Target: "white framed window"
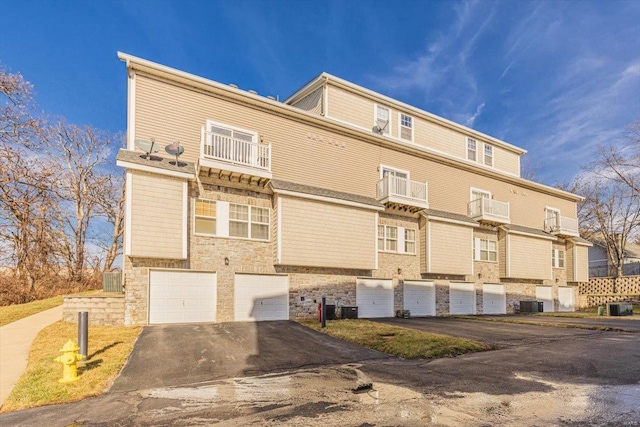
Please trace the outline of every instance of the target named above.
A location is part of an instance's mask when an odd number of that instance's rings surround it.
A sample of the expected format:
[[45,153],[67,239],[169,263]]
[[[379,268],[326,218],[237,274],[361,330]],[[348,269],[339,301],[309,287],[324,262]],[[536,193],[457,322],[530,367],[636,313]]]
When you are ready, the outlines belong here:
[[494,162],[493,159],[493,146],[488,144],[484,144],[484,163],[486,166],[493,167]]
[[203,199],[196,199],[194,202],[194,231],[196,234],[211,235],[216,235],[216,223],[217,219],[216,214],[216,202],[214,201]]
[[467,159],[471,161],[477,161],[477,141],[471,138],[467,138]]
[[236,204],[229,204],[229,237],[236,237],[263,240],[269,240],[269,209],[252,206]]
[[552,266],[555,268],[564,268],[565,266],[565,251],[560,249],[552,249]]
[[491,192],[479,189],[473,188],[471,188],[471,197],[470,201],[472,201],[480,199],[490,199],[493,197],[492,196]]
[[404,233],[404,253],[415,254],[416,252],[416,229],[411,229],[405,228]]
[[386,135],[391,135],[391,117],[390,110],[387,108],[379,105],[375,105],[375,110],[374,125],[378,128],[380,133]]
[[233,126],[208,120],[207,123],[207,131],[214,137],[216,135],[233,139],[249,142],[257,142],[257,133],[252,131],[243,129]]
[[208,120],[206,130],[206,142],[202,148],[204,155],[213,157],[236,163],[249,164],[253,164],[258,161],[259,152],[257,144],[258,142],[258,134],[252,131]]
[[392,252],[398,252],[398,228],[394,226],[378,225],[378,247],[379,251]]
[[399,137],[404,140],[413,141],[413,117],[406,115],[402,113],[399,113],[399,120],[400,126]]
[[497,262],[497,241],[488,239],[474,238],[474,260],[478,261],[482,261]]
[[379,170],[380,168],[380,178],[383,178],[387,176],[392,176],[397,178],[406,179],[408,180],[410,177],[410,172],[408,171],[384,165],[380,165]]
[[556,208],[546,207],[545,210],[545,230],[554,230],[560,226],[560,210]]

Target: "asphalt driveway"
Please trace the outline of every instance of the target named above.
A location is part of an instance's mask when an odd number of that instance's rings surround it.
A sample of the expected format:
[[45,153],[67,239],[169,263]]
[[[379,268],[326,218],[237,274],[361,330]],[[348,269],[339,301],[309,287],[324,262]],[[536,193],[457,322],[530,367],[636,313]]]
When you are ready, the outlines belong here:
[[[560,328],[447,318],[425,319],[384,319],[379,321],[440,333],[478,339],[497,346],[496,350],[443,359],[410,361],[392,357],[334,339],[291,322],[207,324],[145,327],[125,368],[109,392],[102,396],[67,405],[55,405],[0,415],[0,425],[24,426],[146,425],[186,426],[191,425],[298,425],[313,426],[338,425],[426,425],[449,426],[522,425],[640,425],[640,335],[633,333]],[[354,385],[372,382],[373,390],[362,394],[352,393]]]
[[177,386],[244,376],[253,376],[308,367],[332,365],[389,358],[382,353],[338,340],[311,330],[291,321],[253,322],[181,325],[161,325],[145,327],[137,341],[127,364],[111,389],[112,392],[139,390],[155,387]]

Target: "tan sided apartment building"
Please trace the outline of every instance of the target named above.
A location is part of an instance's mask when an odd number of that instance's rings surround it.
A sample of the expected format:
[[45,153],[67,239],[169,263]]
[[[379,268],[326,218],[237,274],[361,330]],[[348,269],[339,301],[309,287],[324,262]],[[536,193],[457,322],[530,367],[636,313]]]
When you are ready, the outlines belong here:
[[[588,242],[579,237],[576,204],[581,197],[520,178],[520,159],[525,150],[323,72],[283,102],[120,53],[128,71],[128,146],[117,154],[117,164],[126,169],[126,209],[123,266],[126,304],[125,324],[139,324],[293,319],[316,316],[317,304],[324,295],[330,305],[358,307],[359,317],[392,317],[397,310],[410,310],[412,316],[513,313],[522,300],[543,300],[545,311],[572,311],[578,283],[588,281]],[[178,141],[185,151],[177,161],[163,147]],[[152,139],[161,150],[149,156],[137,147]]]

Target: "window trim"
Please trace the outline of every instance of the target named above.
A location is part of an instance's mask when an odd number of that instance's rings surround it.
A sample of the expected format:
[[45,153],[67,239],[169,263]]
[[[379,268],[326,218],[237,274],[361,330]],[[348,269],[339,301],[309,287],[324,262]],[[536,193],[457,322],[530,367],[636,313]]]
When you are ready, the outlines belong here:
[[[558,249],[552,248],[552,268],[557,268],[562,269],[566,268],[566,251],[562,249]],[[559,255],[562,254],[562,256]],[[562,263],[559,262],[562,261]]]
[[[490,144],[484,143],[483,152],[483,162],[484,166],[490,167],[493,168],[495,163],[494,148],[494,146]],[[487,163],[487,151],[486,153],[487,148],[490,148],[491,153],[490,157],[491,161],[491,165]]]
[[[469,137],[467,137],[466,140],[466,145],[465,149],[466,153],[466,159],[475,163],[479,162],[478,161],[478,145],[479,145],[477,140]],[[471,159],[469,155],[470,151],[469,142],[473,141],[474,145],[474,147],[473,151],[475,159]]]
[[[417,239],[418,233],[416,229],[412,228],[406,228],[405,226],[404,231],[404,252],[402,253],[413,255],[415,255],[417,251],[416,249],[417,247]],[[407,248],[407,243],[409,242],[413,242],[414,251],[408,251]],[[409,240],[407,237],[407,233],[408,231],[412,231],[414,233],[413,240]]]
[[[398,226],[395,226],[383,224],[378,224],[378,252],[394,253],[398,253]],[[395,239],[389,238],[387,230],[391,228],[396,228],[396,235]],[[387,241],[396,241],[396,250],[387,249]],[[380,248],[380,227],[382,227],[384,231],[382,237],[382,248]]]
[[[193,233],[195,236],[214,237],[221,237],[218,235],[217,226],[218,218],[217,211],[218,207],[217,204],[217,200],[210,199],[198,197],[192,199],[193,219]],[[216,217],[203,216],[199,216],[206,218],[212,219],[211,218],[215,219],[216,223],[216,230],[214,234],[204,233],[196,231],[196,219],[198,216],[196,213],[196,204],[198,200],[204,201],[210,203],[216,203]]]
[[[414,142],[415,126],[415,121],[414,117],[404,113],[400,112],[398,112],[398,122],[399,126],[398,133],[398,138],[405,141]],[[402,135],[402,128],[406,128],[410,129],[411,135],[410,134],[410,139],[403,138]],[[404,126],[402,123],[402,116],[404,116],[410,119],[411,121],[411,127]]]
[[410,181],[410,171],[382,164],[380,164],[379,167],[380,179],[384,178],[384,170],[386,170],[397,173],[406,174],[406,179]]
[[470,194],[469,192],[470,197],[469,201],[472,202],[478,199],[473,199],[473,193],[475,192],[479,193],[486,194],[488,199],[492,199],[493,197],[492,193],[489,191],[477,188],[471,187],[470,188]]
[[384,109],[388,110],[388,124],[385,130],[380,135],[385,135],[391,137],[392,135],[392,109],[381,104],[375,103],[374,102],[373,122],[374,126],[378,126],[378,107]]
[[[474,237],[473,242],[473,257],[474,261],[483,262],[498,263],[498,244],[497,240]],[[481,241],[487,241],[487,247],[486,251],[487,255],[487,259],[485,260],[481,259],[481,254],[483,251],[481,245]],[[495,246],[495,250],[491,250],[489,243],[493,242]],[[491,253],[495,253],[495,260],[491,260]]]
[[208,133],[212,132],[211,129],[211,125],[215,126],[228,129],[232,131],[236,131],[252,135],[252,143],[259,143],[258,132],[246,129],[236,126],[221,122],[217,122],[213,120],[207,119],[206,124],[206,132]]
[[[231,222],[246,223],[247,227],[248,237],[240,236],[233,236],[229,234],[228,238],[237,239],[259,241],[270,241],[271,229],[270,212],[270,208],[266,208],[264,207],[238,203],[233,203],[229,202],[229,212],[231,212],[231,206],[235,205],[240,206],[247,206],[247,220],[245,221],[243,220],[231,219],[229,214],[228,222],[230,230]],[[254,223],[252,219],[252,212],[254,208],[262,209],[267,210],[268,219],[266,223],[257,222],[254,224],[267,225],[267,236],[265,239],[253,237],[252,234],[252,226]]]

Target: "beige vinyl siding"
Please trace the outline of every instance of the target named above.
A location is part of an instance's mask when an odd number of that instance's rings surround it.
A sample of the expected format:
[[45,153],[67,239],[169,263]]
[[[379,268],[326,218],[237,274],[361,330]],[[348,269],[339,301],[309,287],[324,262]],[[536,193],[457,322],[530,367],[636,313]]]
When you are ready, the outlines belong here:
[[[390,109],[392,130],[391,136],[400,138],[400,127],[398,121],[398,113],[403,113],[413,117],[414,127],[414,143],[466,160],[466,145],[467,135],[449,128],[441,126],[416,116],[413,112],[395,109],[381,103],[381,105]],[[329,117],[350,123],[354,125],[368,129],[373,126],[373,117],[375,101],[350,92],[344,89],[328,85]],[[519,175],[519,154],[491,144],[494,148],[494,168],[515,175]],[[479,140],[479,164],[482,163],[483,141]]]
[[430,232],[431,266],[430,273],[456,274],[472,274],[472,244],[473,228],[454,224],[434,221],[430,221]]
[[323,100],[322,96],[323,92],[323,87],[320,87],[315,90],[309,94],[292,105],[296,107],[315,114],[322,115],[322,104]]
[[498,230],[498,252],[499,274],[500,277],[507,277],[508,253],[508,249],[507,244],[508,236],[506,232],[502,230]]
[[550,279],[552,267],[551,258],[552,241],[524,236],[512,234],[509,237],[509,249],[510,277],[532,279]]
[[179,259],[183,259],[183,234],[184,182],[178,179],[138,172],[131,173],[132,183],[131,230],[131,256]]
[[376,216],[374,211],[313,200],[290,197],[280,197],[282,220],[282,257],[281,264],[316,267],[331,267],[361,269],[375,269]]
[[566,273],[567,281],[575,281],[574,254],[575,248],[575,244],[568,244],[566,252]]
[[588,247],[577,245],[577,270],[575,273],[575,282],[585,282],[589,280],[588,275]]
[[[545,206],[559,207],[563,216],[576,217],[575,202],[511,184],[407,153],[380,146],[376,143],[332,133],[285,117],[228,101],[196,91],[157,81],[139,74],[136,78],[136,139],[155,137],[162,147],[171,141],[180,141],[185,148],[182,160],[196,161],[200,151],[200,128],[208,119],[257,132],[263,142],[272,144],[272,175],[279,179],[372,197],[376,197],[376,183],[380,178],[379,167],[380,163],[410,171],[412,180],[429,183],[429,203],[432,208],[466,215],[471,187],[492,191],[495,200],[511,202],[511,223],[541,229],[544,224]],[[365,120],[369,127],[373,126],[373,103],[356,97],[354,102],[367,104],[365,115],[357,120]],[[357,104],[346,108],[358,115],[362,110]],[[356,164],[358,173],[347,173],[353,169]],[[398,116],[392,111],[391,118],[396,121]],[[168,156],[162,149],[159,155]],[[394,131],[398,124],[392,123]]]
[[421,254],[419,258],[420,262],[420,272],[427,272],[427,256],[428,258],[427,248],[428,232],[427,223],[426,219],[422,216],[420,216],[419,223],[418,239],[419,239],[420,254]]

